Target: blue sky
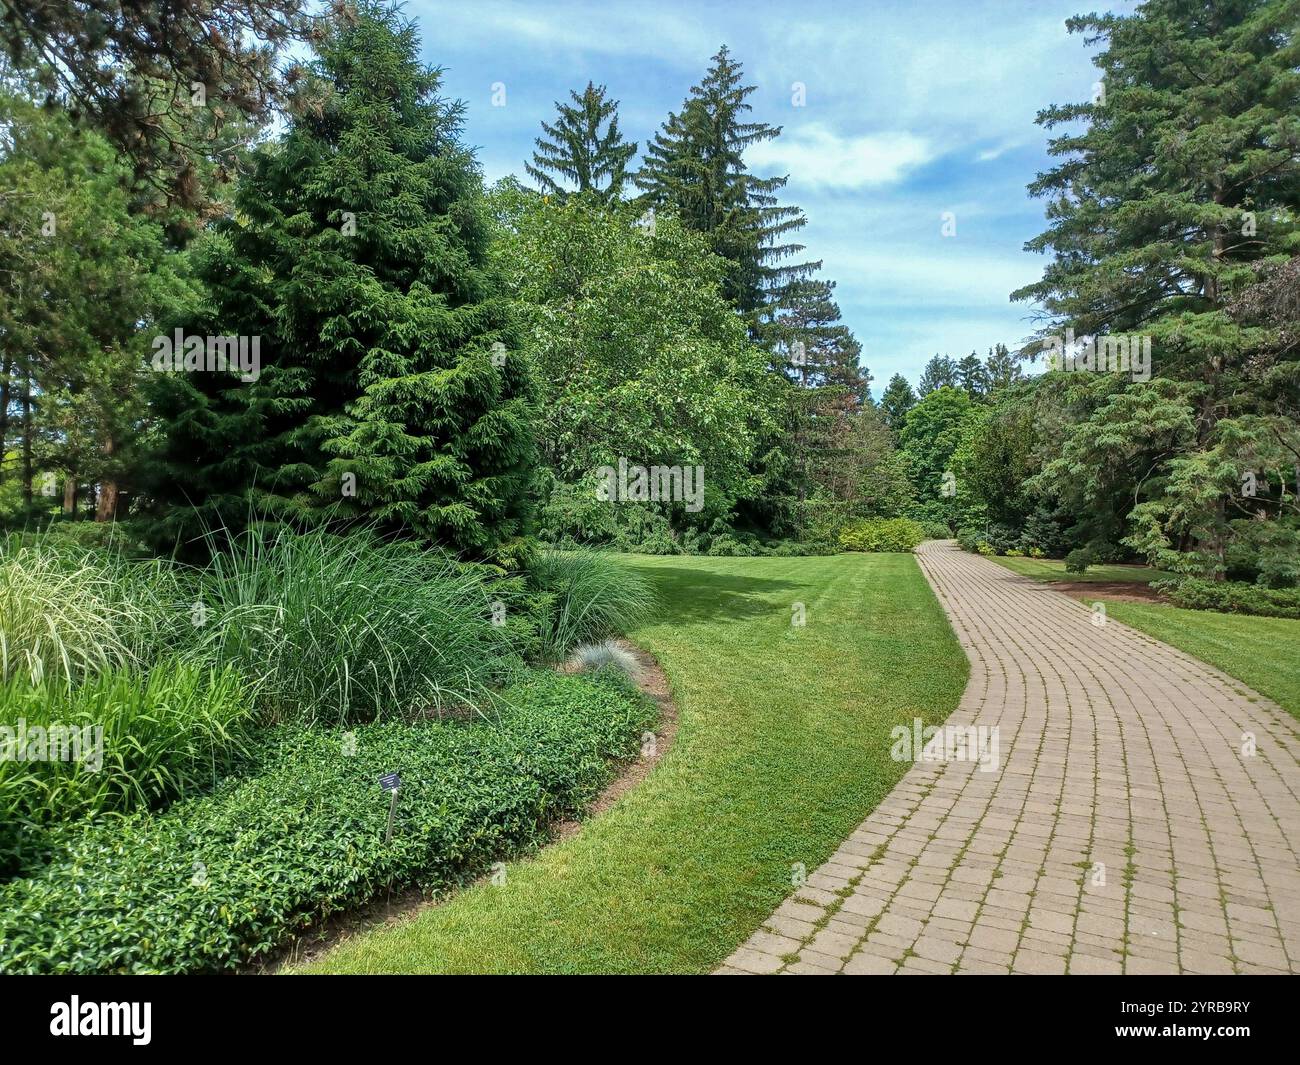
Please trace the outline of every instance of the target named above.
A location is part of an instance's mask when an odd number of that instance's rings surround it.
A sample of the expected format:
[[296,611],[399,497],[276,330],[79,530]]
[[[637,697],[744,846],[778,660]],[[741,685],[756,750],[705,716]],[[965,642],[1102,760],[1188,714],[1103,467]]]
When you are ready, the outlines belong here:
[[[783,136],[751,150],[746,159],[757,174],[789,174],[785,200],[805,209],[807,258],[823,260],[823,276],[835,281],[844,318],[859,338],[877,395],[895,371],[915,382],[924,364],[936,351],[958,356],[1002,342],[1014,345],[1032,332],[1033,306],[1009,302],[1009,291],[1040,276],[1044,257],[1023,251],[1023,242],[1043,229],[1043,204],[1028,197],[1024,187],[1047,164],[1046,133],[1032,119],[1049,103],[1089,99],[1098,73],[1081,36],[1066,33],[1065,18],[1100,6],[1085,0],[934,0],[858,3],[776,1],[635,3],[628,0],[552,0],[548,2],[408,0],[405,11],[419,20],[427,62],[445,67],[444,92],[467,102],[465,139],[476,147],[488,181],[523,170],[542,120],[554,118],[554,102],[593,79],[620,101],[621,129],[642,147],[703,74],[713,53],[724,41],[743,64],[756,119],[784,127]],[[955,215],[956,236],[941,236],[943,212]],[[792,105],[794,82],[806,85],[806,106]],[[492,106],[493,83],[505,84],[505,106]],[[1121,0],[1108,9],[1128,12],[1133,5]]]

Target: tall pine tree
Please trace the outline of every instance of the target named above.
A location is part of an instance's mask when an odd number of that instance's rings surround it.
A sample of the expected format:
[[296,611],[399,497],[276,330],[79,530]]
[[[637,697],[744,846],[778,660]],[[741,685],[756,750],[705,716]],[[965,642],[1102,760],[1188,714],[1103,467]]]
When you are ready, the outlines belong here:
[[847,423],[863,406],[870,406],[870,375],[859,361],[861,346],[841,318],[841,312],[833,297],[834,282],[801,277],[784,288],[785,307],[774,311],[762,330],[776,367],[799,386],[790,398],[790,420],[794,467],[798,478],[795,488],[800,499],[805,499],[814,483],[830,485],[835,479],[820,472],[845,462],[845,448],[851,436]]
[[[1284,274],[1300,250],[1300,40],[1295,0],[1149,0],[1130,15],[1089,15],[1068,21],[1069,28],[1105,45],[1094,60],[1103,75],[1092,101],[1049,108],[1039,118],[1045,128],[1065,127],[1049,144],[1058,164],[1039,176],[1029,190],[1049,199],[1049,228],[1026,247],[1056,254],[1041,280],[1014,293],[1013,298],[1038,300],[1056,320],[1043,333],[1109,338],[1147,337],[1150,381],[1130,373],[1048,375],[1049,402],[1069,416],[1048,445],[1054,457],[1039,481],[1062,498],[1078,521],[1080,538],[1126,542],[1163,568],[1217,578],[1236,574],[1252,579],[1294,581],[1296,573],[1269,570],[1257,545],[1285,538],[1293,557],[1300,556],[1300,527],[1292,484],[1300,445],[1300,363],[1295,345],[1278,345],[1277,324],[1250,312],[1250,292]],[[1097,460],[1097,440],[1107,441],[1104,463]]]
[[1023,379],[1019,357],[1011,353],[1005,344],[999,343],[990,350],[985,363],[985,373],[990,394],[994,394],[1014,384]]
[[880,409],[886,423],[892,429],[897,430],[901,427],[908,412],[916,405],[917,397],[910,383],[900,374],[893,374],[881,396]]
[[[508,303],[496,290],[487,268],[488,228],[478,167],[459,139],[461,106],[438,99],[439,72],[420,64],[417,30],[387,7],[369,1],[339,9],[318,41],[312,92],[300,100],[288,131],[277,145],[257,153],[253,173],[240,185],[234,217],[223,222],[199,260],[211,295],[206,314],[185,332],[260,337],[260,375],[189,372],[166,378],[157,407],[168,429],[158,471],[163,502],[199,504],[199,517],[237,525],[250,511],[296,522],[360,517],[473,554],[486,555],[522,531],[532,448],[527,371],[515,348]],[[185,536],[197,521],[184,505],[169,508],[166,533]]]
[[835,282],[802,277],[786,287],[783,296],[784,307],[774,308],[764,336],[786,373],[806,388],[836,388],[845,396],[846,406],[856,407],[870,402],[870,375],[860,363],[861,345],[842,321],[841,311],[834,298]]
[[949,356],[936,354],[925,366],[918,384],[918,393],[923,397],[944,386],[959,387],[958,363]]
[[974,399],[983,399],[989,391],[989,383],[988,372],[984,363],[973,350],[969,355],[962,358],[957,364],[957,384]]
[[606,98],[606,88],[589,82],[581,95],[571,90],[572,103],[556,103],[558,118],[555,123],[541,123],[545,136],[537,139],[532,161],[524,167],[544,193],[561,195],[570,190],[593,194],[601,200],[612,202],[620,198],[627,177],[626,166],[639,147],[635,142],[624,142],[618,126],[618,101]]
[[778,137],[781,128],[743,119],[753,106],[747,100],[756,87],[742,84],[742,69],[723,45],[715,56],[703,81],[692,89],[680,112],[671,114],[648,148],[643,165],[633,180],[644,191],[640,201],[648,207],[671,209],[690,227],[709,235],[712,249],[733,264],[724,283],[724,295],[757,326],[760,312],[779,299],[782,288],[816,269],[820,263],[791,264],[786,261],[804,248],[786,239],[807,222],[797,207],[778,205],[777,193],[786,185],[787,177],[759,178],[749,172],[743,157],[746,147]]

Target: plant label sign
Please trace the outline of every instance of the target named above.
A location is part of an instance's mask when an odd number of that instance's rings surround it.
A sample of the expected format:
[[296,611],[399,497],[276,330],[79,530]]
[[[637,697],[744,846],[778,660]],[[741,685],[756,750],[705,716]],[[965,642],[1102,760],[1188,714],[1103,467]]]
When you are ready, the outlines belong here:
[[390,793],[391,798],[385,835],[385,843],[391,842],[396,804],[401,783],[400,776],[397,772],[381,775],[379,782],[382,789]]

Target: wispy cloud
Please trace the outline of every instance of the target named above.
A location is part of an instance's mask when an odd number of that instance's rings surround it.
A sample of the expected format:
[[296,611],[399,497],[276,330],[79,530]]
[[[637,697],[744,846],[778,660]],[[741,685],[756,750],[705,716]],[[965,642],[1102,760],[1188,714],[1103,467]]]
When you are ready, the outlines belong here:
[[1007,140],[978,152],[975,157],[975,162],[990,162],[996,160],[1006,153],[1022,146],[1023,141],[1017,140]]
[[[700,18],[684,12],[663,12],[651,6],[602,2],[598,0],[561,0],[542,6],[528,0],[496,0],[490,5],[456,2],[430,4],[418,1],[408,8],[408,14],[421,16],[426,25],[433,29],[435,48],[440,37],[459,48],[480,51],[486,56],[508,57],[519,45],[543,53],[577,53],[592,56],[627,56],[652,57],[678,62],[695,60],[714,51],[723,39]],[[575,72],[574,82],[587,79],[587,71]]]
[[1010,308],[1009,295],[1013,290],[1037,278],[1035,264],[1012,250],[1000,254],[983,249],[960,251],[935,246],[867,243],[856,246],[837,241],[827,243],[824,254],[828,269],[853,280],[863,293],[862,304],[877,307],[983,307],[995,309]]
[[934,158],[934,150],[924,137],[905,132],[885,132],[854,136],[843,136],[818,123],[790,132],[774,140],[755,145],[746,153],[746,160],[754,170],[788,172],[794,185],[846,189],[897,183],[910,171]]

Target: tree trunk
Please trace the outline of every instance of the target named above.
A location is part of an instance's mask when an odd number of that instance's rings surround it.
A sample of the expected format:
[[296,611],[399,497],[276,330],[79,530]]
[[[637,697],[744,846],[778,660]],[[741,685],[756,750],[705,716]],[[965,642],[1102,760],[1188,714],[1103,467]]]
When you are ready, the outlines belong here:
[[21,401],[21,420],[23,437],[22,444],[22,490],[24,502],[29,508],[33,501],[33,455],[31,381],[30,373],[25,373]]
[[[95,520],[99,522],[110,521],[115,517],[118,497],[118,485],[115,479],[107,478],[101,482]],[[112,436],[107,436],[103,445],[103,451],[106,457],[111,457],[114,446]]]
[[98,523],[113,520],[116,514],[118,494],[118,486],[116,481],[109,480],[101,484],[95,519]]
[[10,358],[6,355],[0,368],[0,485],[4,479],[4,463],[6,456],[7,435],[9,426],[9,408],[11,397],[10,377],[12,366]]
[[62,510],[63,514],[70,518],[75,518],[77,494],[77,476],[74,470],[65,472]]

